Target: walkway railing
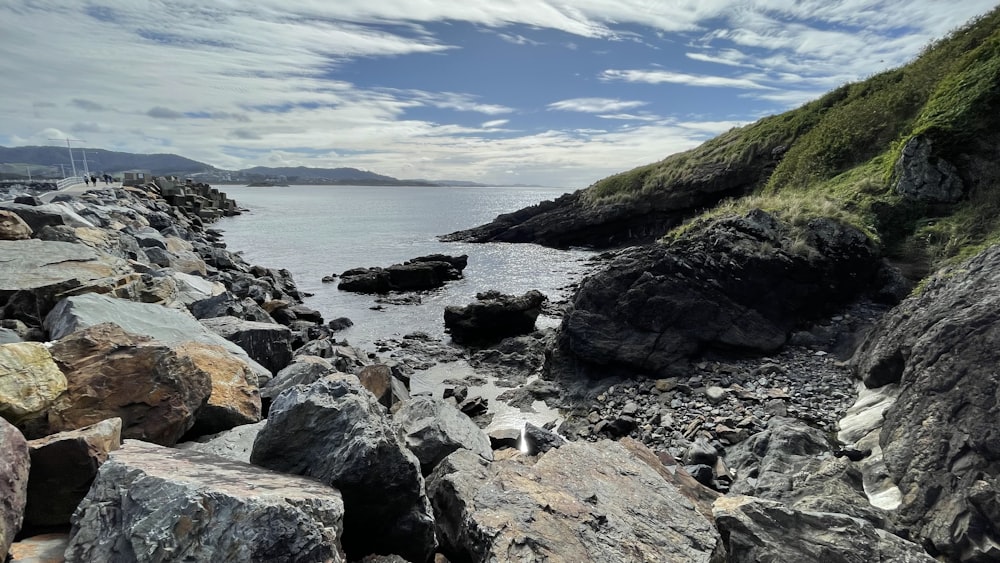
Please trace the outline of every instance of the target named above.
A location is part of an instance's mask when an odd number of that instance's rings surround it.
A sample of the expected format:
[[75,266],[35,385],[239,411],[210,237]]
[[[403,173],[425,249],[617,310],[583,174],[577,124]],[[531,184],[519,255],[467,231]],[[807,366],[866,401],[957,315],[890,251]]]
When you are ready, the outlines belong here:
[[73,176],[75,177],[68,177],[58,181],[56,183],[57,190],[62,190],[66,188],[76,184],[83,183],[83,177]]

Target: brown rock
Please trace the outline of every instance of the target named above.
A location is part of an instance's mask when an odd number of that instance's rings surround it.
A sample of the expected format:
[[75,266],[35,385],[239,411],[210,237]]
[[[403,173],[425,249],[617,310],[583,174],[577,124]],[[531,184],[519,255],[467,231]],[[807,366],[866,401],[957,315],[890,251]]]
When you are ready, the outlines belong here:
[[31,238],[33,231],[23,219],[17,214],[7,210],[0,210],[0,240],[22,240]]
[[27,443],[20,431],[5,420],[0,417],[0,489],[0,556],[7,553],[14,538],[21,528],[27,496],[28,479],[30,463]]
[[65,562],[64,552],[68,544],[69,538],[68,534],[62,533],[51,533],[25,538],[12,544],[9,554],[11,558],[8,563],[61,563]]
[[237,426],[258,422],[261,418],[262,407],[260,393],[255,383],[257,378],[247,364],[221,347],[192,341],[173,348],[180,356],[189,358],[197,368],[208,374],[211,379],[211,394],[206,405],[199,410],[191,432],[199,435],[212,434],[231,429]]
[[93,481],[101,464],[107,459],[110,452],[121,447],[121,418],[113,418],[76,430],[59,433],[29,442],[31,461],[25,522],[26,526],[53,526],[68,525],[73,512],[84,497]]
[[212,390],[211,376],[197,366],[189,356],[179,354],[172,348],[146,337],[127,333],[115,324],[103,323],[71,334],[55,343],[51,349],[53,356],[67,375],[68,389],[50,409],[45,434],[79,428],[111,417],[120,417],[123,422],[122,437],[135,438],[171,446],[193,425],[196,412],[205,404]]
[[67,387],[67,380],[54,361],[49,351],[43,344],[34,342],[20,342],[0,345],[0,415],[17,425],[22,420],[42,416],[44,412]]

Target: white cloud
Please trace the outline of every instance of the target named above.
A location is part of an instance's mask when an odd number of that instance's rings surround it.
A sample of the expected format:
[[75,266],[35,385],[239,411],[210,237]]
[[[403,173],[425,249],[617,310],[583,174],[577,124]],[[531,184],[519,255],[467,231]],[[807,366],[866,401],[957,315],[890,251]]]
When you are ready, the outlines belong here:
[[485,129],[489,129],[501,127],[507,124],[510,121],[506,119],[500,119],[496,120],[493,120],[481,123],[481,127]]
[[771,88],[746,78],[734,78],[705,75],[698,75],[660,70],[625,70],[607,69],[601,74],[600,79],[607,81],[620,80],[628,82],[635,82],[653,84],[670,83],[700,87],[717,87],[747,89],[769,89]]
[[572,111],[590,113],[619,112],[625,110],[641,107],[648,104],[647,102],[639,101],[630,101],[606,98],[574,98],[551,103],[547,106],[549,110]]

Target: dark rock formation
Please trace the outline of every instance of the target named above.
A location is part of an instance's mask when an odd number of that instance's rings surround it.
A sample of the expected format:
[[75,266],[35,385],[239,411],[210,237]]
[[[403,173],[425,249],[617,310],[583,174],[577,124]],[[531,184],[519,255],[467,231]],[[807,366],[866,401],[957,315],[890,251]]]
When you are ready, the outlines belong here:
[[536,320],[547,297],[537,290],[532,290],[521,296],[505,295],[495,291],[476,294],[478,301],[463,307],[455,306],[447,306],[444,313],[445,326],[454,341],[463,344],[486,344],[498,341],[506,337],[526,334],[534,330]]
[[467,449],[487,460],[493,460],[493,454],[490,439],[470,418],[446,401],[429,397],[417,397],[403,403],[400,409],[394,414],[393,419],[400,427],[401,437],[420,462],[422,473],[427,476],[441,460],[458,449]]
[[418,291],[441,287],[445,282],[462,278],[462,272],[467,265],[467,256],[463,255],[457,257],[435,254],[417,258],[385,268],[354,268],[341,274],[338,289],[361,293],[387,293],[391,291]]
[[122,419],[114,418],[75,430],[55,434],[29,442],[31,461],[31,470],[28,485],[28,495],[25,517],[25,527],[69,526],[71,516],[88,491],[96,476],[99,468],[107,459],[111,451],[118,449],[121,443]]
[[229,316],[202,319],[201,323],[223,338],[240,346],[248,355],[273,373],[277,373],[291,362],[292,356],[292,332],[288,327],[275,323],[268,323],[244,320]]
[[772,352],[786,343],[795,325],[840,307],[869,288],[879,269],[876,246],[860,231],[830,219],[812,219],[797,232],[767,212],[755,210],[744,216],[728,216],[697,225],[675,241],[622,251],[606,268],[583,281],[562,324],[561,344],[570,359],[582,360],[581,367],[596,365],[602,374],[616,367],[657,375],[684,369],[685,361],[708,350],[748,353]]
[[853,360],[859,376],[871,387],[899,381],[900,392],[896,402],[886,409],[879,442],[888,471],[903,493],[898,513],[898,522],[946,557],[962,561],[991,561],[1000,559],[1000,432],[996,424],[1000,390],[1000,246],[993,246],[967,262],[938,274],[919,294],[909,298],[884,317],[858,350]]
[[958,201],[964,194],[964,185],[957,169],[954,165],[934,154],[932,140],[921,135],[910,139],[905,145],[894,169],[896,180],[895,191],[906,198],[935,203],[952,203]]
[[564,561],[643,561],[720,563],[725,560],[721,539],[707,517],[666,476],[670,472],[650,453],[643,458],[623,443],[605,441],[594,444],[572,442],[536,458],[524,457],[489,463],[468,450],[459,450],[444,459],[428,480],[428,491],[434,506],[443,552],[454,561],[501,562],[557,560]]
[[217,561],[344,562],[339,541],[345,508],[337,491],[312,480],[266,471],[254,466],[198,452],[166,448],[128,439],[123,447],[110,455],[74,516],[70,542],[66,552],[66,562],[119,561]]
[[526,422],[523,435],[524,445],[528,455],[538,455],[566,444],[566,440],[554,432],[534,425]]
[[338,378],[327,377],[309,386],[295,386],[282,393],[272,403],[267,423],[257,437],[251,459],[252,463],[279,471],[311,477],[338,489],[343,496],[346,512],[343,544],[349,558],[353,560],[372,553],[401,555],[413,561],[425,561],[433,554],[435,546],[433,515],[425,493],[419,462],[400,439],[383,406],[351,375]]
[[24,437],[19,430],[0,417],[0,450],[3,454],[0,458],[0,555],[6,556],[12,542],[21,528],[27,497],[30,461],[28,445]]

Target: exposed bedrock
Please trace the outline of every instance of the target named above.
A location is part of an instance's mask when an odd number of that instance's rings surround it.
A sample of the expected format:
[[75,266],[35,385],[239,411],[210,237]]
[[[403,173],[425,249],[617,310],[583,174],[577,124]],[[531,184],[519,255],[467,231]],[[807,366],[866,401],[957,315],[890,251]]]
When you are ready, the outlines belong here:
[[797,325],[838,309],[871,288],[880,268],[879,254],[871,240],[858,229],[823,217],[793,228],[765,211],[754,210],[743,216],[728,216],[695,225],[674,241],[623,250],[603,269],[582,282],[563,321],[557,364],[603,375],[616,368],[648,374],[670,374],[685,367],[687,360],[712,350],[741,353],[768,353],[783,346]]

